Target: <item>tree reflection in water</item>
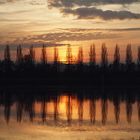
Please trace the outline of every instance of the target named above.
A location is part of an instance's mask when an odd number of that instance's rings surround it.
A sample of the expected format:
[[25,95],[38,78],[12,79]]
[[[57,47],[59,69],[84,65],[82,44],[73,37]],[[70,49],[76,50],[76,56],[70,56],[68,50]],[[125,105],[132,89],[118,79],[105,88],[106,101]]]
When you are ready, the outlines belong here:
[[66,106],[66,110],[67,120],[68,124],[71,124],[72,116],[72,98],[69,94],[67,99]]
[[[47,90],[38,91],[34,91],[30,90],[28,91],[20,92],[20,90],[9,90],[1,91],[0,94],[0,105],[5,108],[4,109],[4,116],[7,123],[9,123],[11,115],[11,114],[15,114],[13,112],[13,107],[15,107],[16,114],[16,118],[17,122],[21,122],[25,113],[28,116],[30,121],[33,122],[36,117],[37,117],[35,104],[38,102],[39,103],[41,107],[40,114],[40,120],[44,123],[48,120],[46,119],[49,114],[49,110],[51,109],[48,103],[53,102],[52,111],[53,109],[53,116],[51,116],[53,119],[55,123],[64,119],[59,116],[60,112],[59,105],[61,101],[60,98],[64,96],[66,97],[65,104],[65,106],[63,106],[63,111],[65,115],[66,121],[69,126],[74,118],[71,118],[76,115],[79,123],[82,124],[85,119],[84,115],[85,111],[87,113],[88,119],[86,117],[86,120],[88,120],[93,124],[97,123],[96,122],[97,109],[99,110],[99,107],[101,108],[101,122],[104,126],[107,122],[107,116],[111,113],[109,109],[110,105],[110,103],[112,103],[114,110],[114,119],[117,125],[120,121],[121,109],[121,105],[124,101],[125,105],[126,115],[126,119],[128,123],[131,123],[132,119],[133,111],[133,106],[135,102],[137,105],[137,109],[136,107],[138,114],[138,119],[140,122],[140,99],[139,90],[137,90],[134,94],[133,90],[128,90],[127,89],[125,93],[120,90],[120,88],[117,92],[113,92],[117,90],[115,89],[105,89],[103,93],[101,89],[98,89],[79,90],[75,89],[71,90],[65,89],[58,89],[58,91],[57,92],[51,89],[47,89]],[[101,101],[101,102],[100,106],[97,107],[97,101]],[[88,107],[84,105],[87,100],[89,102]],[[75,106],[73,102],[76,102],[77,106]],[[77,99],[75,100],[72,99]],[[74,111],[77,110],[76,112]]]
[[58,104],[59,100],[58,102],[58,96],[56,96],[53,98],[54,108],[54,121],[57,122],[58,120],[58,113],[59,115],[58,108]]
[[108,107],[108,103],[106,98],[105,98],[101,100],[102,112],[102,124],[105,125],[107,120]]
[[47,103],[45,97],[43,97],[41,105],[41,111],[42,121],[43,123],[46,122],[47,110]]
[[121,102],[119,97],[117,96],[113,98],[114,112],[116,124],[117,122],[117,125],[120,120],[120,102]]
[[90,100],[90,113],[89,111],[90,115],[90,119],[91,123],[93,123],[94,124],[96,119],[95,115],[96,117],[96,100],[94,98]]
[[77,100],[78,104],[78,117],[80,124],[83,120],[83,96],[79,96]]

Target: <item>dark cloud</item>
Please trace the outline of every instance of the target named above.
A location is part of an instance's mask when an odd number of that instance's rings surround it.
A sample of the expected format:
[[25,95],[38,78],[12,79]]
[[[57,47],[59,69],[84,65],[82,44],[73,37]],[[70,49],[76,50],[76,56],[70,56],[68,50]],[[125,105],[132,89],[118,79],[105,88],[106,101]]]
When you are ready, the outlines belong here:
[[92,32],[88,32],[88,29],[87,32],[70,32],[68,29],[68,32],[62,32],[54,33],[50,33],[39,35],[30,36],[23,38],[18,38],[14,41],[17,42],[35,42],[44,43],[50,41],[48,42],[53,42],[55,43],[65,41],[81,41],[92,40],[103,39],[116,38],[120,37],[120,35],[112,33],[103,33],[102,31]]
[[48,1],[48,5],[54,7],[66,7],[81,6],[89,6],[93,5],[108,4],[130,4],[138,2],[140,2],[140,0],[5,0],[0,0],[0,4],[10,3],[22,1],[24,2],[28,2],[29,4],[36,5],[40,5],[47,4],[47,1]]
[[140,31],[140,28],[133,28],[115,29],[92,29],[74,28],[67,28],[63,29],[59,28],[60,32],[54,33],[49,33],[38,35],[34,35],[21,38],[19,38],[15,39],[13,43],[21,43],[38,44],[49,43],[49,45],[52,44],[57,44],[58,42],[67,41],[86,41],[91,40],[106,39],[110,39],[119,38],[121,37],[120,32],[127,31]]
[[52,7],[67,7],[82,6],[90,6],[94,5],[107,4],[129,4],[137,2],[140,2],[140,0],[48,0],[49,6]]
[[110,29],[98,28],[94,29],[90,28],[92,29],[88,28],[90,29],[78,28],[66,28],[62,29],[64,28],[59,28],[60,30],[70,32],[74,32],[72,33],[79,32],[84,32],[82,33],[87,32],[97,32],[102,31],[100,32],[107,31],[114,31],[118,32],[123,31],[121,32],[126,31],[140,31],[140,28],[123,28],[119,29],[121,28],[116,29],[112,29],[114,28]]
[[129,12],[131,11],[114,11],[108,10],[104,11],[100,9],[96,9],[95,7],[89,8],[84,7],[84,8],[71,9],[69,8],[61,9],[61,11],[62,13],[68,15],[66,14],[71,14],[78,17],[78,19],[93,19],[98,18],[106,20],[118,19],[122,20],[127,19],[140,19],[140,14]]
[[49,6],[50,7],[54,7],[59,8],[60,12],[64,14],[70,14],[74,15],[78,17],[78,19],[92,19],[99,18],[104,20],[121,19],[119,20],[130,19],[140,19],[140,14],[131,12],[132,11],[113,11],[109,10],[103,11],[102,9],[98,9],[97,10],[96,5],[111,4],[123,4],[121,5],[136,3],[136,2],[140,2],[140,0],[48,0]]
[[[66,46],[70,44],[58,43],[48,42],[46,43],[42,42],[38,42],[34,43],[36,42],[25,43],[19,42],[20,43],[16,42],[14,42],[10,43],[10,46],[11,50],[16,50],[19,43],[20,45],[21,43],[22,48],[26,48],[27,49],[31,47],[32,44],[35,48],[39,48],[38,47],[43,45],[43,44],[47,47],[53,47],[62,46]],[[7,43],[0,43],[0,51],[3,51],[4,50],[6,45],[9,44],[9,43],[5,44]]]
[[[57,46],[57,43],[59,47],[60,46],[65,45],[63,44],[60,45],[60,42],[65,41],[86,41],[90,40],[107,39],[113,39],[122,37],[122,34],[120,32],[136,31],[140,31],[140,28],[133,28],[115,29],[99,29],[101,28],[96,29],[92,29],[76,28],[67,28],[63,29],[59,28],[59,32],[53,33],[48,33],[37,35],[30,35],[26,37],[14,37],[16,38],[12,41],[6,43],[15,44],[26,44],[30,45],[32,44],[37,45],[35,46],[42,45],[44,42],[46,45],[47,46]],[[19,33],[20,32],[10,32],[11,35]],[[1,41],[0,40],[0,45],[5,44],[5,42]],[[2,39],[1,35],[0,38]]]

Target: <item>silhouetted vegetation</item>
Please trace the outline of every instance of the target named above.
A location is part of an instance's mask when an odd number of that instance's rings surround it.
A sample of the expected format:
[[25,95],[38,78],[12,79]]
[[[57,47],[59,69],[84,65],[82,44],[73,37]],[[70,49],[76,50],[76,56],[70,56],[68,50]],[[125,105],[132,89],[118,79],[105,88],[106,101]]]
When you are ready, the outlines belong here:
[[102,48],[101,57],[101,66],[105,69],[108,65],[108,57],[107,48],[105,44],[102,44]]
[[122,63],[120,59],[120,49],[117,43],[114,52],[114,58],[113,63],[109,63],[108,58],[108,54],[106,44],[103,43],[101,50],[101,63],[99,64],[96,63],[96,51],[94,43],[90,46],[89,55],[89,63],[84,63],[84,55],[83,48],[79,47],[76,61],[74,61],[72,53],[72,49],[70,45],[68,45],[66,55],[66,63],[61,62],[59,58],[59,51],[57,47],[54,48],[54,59],[53,63],[48,63],[47,58],[47,53],[45,45],[42,46],[40,61],[37,63],[35,56],[35,47],[31,46],[28,54],[24,55],[23,54],[21,45],[18,46],[17,49],[16,61],[12,61],[11,58],[10,48],[8,44],[4,51],[4,59],[0,61],[0,74],[1,76],[0,83],[5,84],[9,84],[12,80],[12,83],[41,83],[53,85],[64,84],[71,85],[80,84],[78,85],[87,84],[91,84],[95,86],[118,85],[139,85],[140,81],[140,47],[138,47],[137,61],[135,63],[133,60],[131,45],[132,44],[128,44],[126,48],[126,52],[125,63]]
[[[120,121],[121,107],[121,103],[125,102],[126,118],[127,122],[131,124],[133,112],[133,104],[136,103],[138,111],[138,119],[140,122],[140,97],[139,93],[140,75],[140,47],[138,47],[137,57],[137,61],[134,62],[132,53],[132,49],[130,43],[126,48],[126,52],[125,63],[122,63],[120,57],[120,49],[117,44],[114,51],[114,58],[113,63],[109,63],[108,58],[108,53],[106,45],[102,43],[101,54],[101,63],[97,65],[96,58],[96,49],[94,44],[90,46],[89,55],[89,62],[84,64],[84,55],[83,48],[79,47],[76,61],[74,61],[72,53],[72,49],[70,45],[67,47],[66,58],[66,63],[59,62],[59,52],[58,48],[54,48],[54,63],[48,63],[47,54],[45,45],[42,46],[41,53],[40,62],[37,62],[35,56],[35,49],[32,45],[27,55],[23,55],[23,51],[21,45],[17,46],[16,61],[12,61],[11,58],[10,47],[7,45],[4,51],[4,59],[0,61],[0,103],[4,108],[4,116],[7,123],[10,121],[11,111],[13,105],[15,105],[16,114],[16,118],[17,122],[21,122],[23,120],[24,114],[28,115],[30,121],[33,122],[35,119],[36,115],[40,116],[43,123],[46,123],[48,118],[51,117],[55,123],[59,122],[61,116],[59,108],[60,96],[67,92],[66,99],[65,108],[67,124],[70,125],[73,119],[73,110],[75,110],[73,103],[73,98],[75,98],[77,105],[77,119],[81,125],[83,121],[84,117],[84,101],[87,100],[89,101],[89,120],[92,124],[96,124],[96,102],[100,99],[101,115],[101,121],[104,126],[107,122],[109,110],[109,102],[112,102],[114,109],[114,119],[117,125]],[[36,113],[36,108],[35,106],[36,102],[41,103],[40,115]],[[49,115],[48,103],[52,101],[53,113]],[[8,87],[14,86],[19,87],[21,93],[17,92],[17,88],[13,88],[8,91]],[[135,87],[135,91],[129,90],[130,87]],[[31,91],[35,88],[39,87],[39,90]],[[43,90],[42,86],[47,87]],[[23,90],[29,90],[27,93]],[[24,89],[21,90],[22,85]],[[51,90],[48,87],[52,87]],[[86,86],[86,89],[82,88]],[[63,92],[61,90],[64,88]],[[70,90],[68,90],[70,86]]]

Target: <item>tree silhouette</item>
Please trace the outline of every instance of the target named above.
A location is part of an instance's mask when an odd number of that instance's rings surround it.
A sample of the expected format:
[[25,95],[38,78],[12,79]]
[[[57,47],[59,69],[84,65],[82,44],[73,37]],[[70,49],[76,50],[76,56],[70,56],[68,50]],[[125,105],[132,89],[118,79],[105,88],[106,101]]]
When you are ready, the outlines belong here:
[[46,64],[47,62],[46,49],[44,43],[42,47],[42,51],[41,60],[42,64]]
[[137,64],[140,65],[140,45],[138,48],[138,53]]
[[59,61],[59,55],[58,48],[55,47],[54,50],[54,62],[56,65]]
[[79,47],[78,55],[77,66],[78,74],[82,74],[83,70],[83,48],[81,47]]
[[114,60],[113,65],[114,63],[115,68],[120,65],[120,51],[118,45],[116,43],[116,46],[114,56]]
[[9,74],[12,72],[12,63],[11,58],[10,49],[9,45],[7,45],[4,51],[4,62],[3,60],[4,64],[4,72],[8,72],[6,73]]
[[11,61],[11,57],[9,45],[7,45],[4,52],[4,60],[7,61]]
[[22,49],[20,44],[17,48],[17,53],[16,60],[19,65],[22,61],[23,59]]
[[70,45],[68,45],[67,50],[66,58],[67,64],[72,64],[72,50]]
[[67,65],[65,70],[68,72],[71,72],[72,71],[72,67],[71,67],[73,59],[72,61],[73,57],[72,59],[72,50],[70,45],[68,45],[66,55],[66,63]]
[[78,64],[83,64],[83,48],[81,47],[79,47],[78,58]]
[[128,44],[126,50],[126,64],[131,64],[132,62],[132,55],[131,44]]
[[30,58],[32,63],[35,63],[35,51],[33,45],[30,47]]
[[90,66],[91,65],[95,65],[96,63],[96,56],[95,49],[95,45],[94,44],[90,46],[89,59]]
[[101,66],[103,67],[107,67],[108,63],[108,56],[107,49],[105,43],[103,43],[102,46],[101,59]]
[[[140,67],[140,46],[138,49],[137,64],[133,61],[132,54],[131,45],[129,44],[126,49],[126,55],[125,62],[127,63],[122,63],[120,59],[120,50],[117,44],[115,50],[114,55],[114,59],[113,63],[109,64],[108,63],[108,55],[107,48],[105,44],[102,44],[101,53],[101,66],[100,64],[96,64],[96,59],[95,46],[93,45],[90,46],[89,59],[90,63],[84,63],[84,55],[83,48],[79,46],[79,50],[77,56],[77,63],[75,64],[72,63],[72,52],[70,44],[67,48],[66,59],[67,63],[60,63],[59,59],[59,55],[58,48],[54,47],[54,63],[52,64],[47,63],[46,52],[45,45],[42,46],[41,62],[37,62],[35,59],[35,50],[33,46],[30,47],[29,52],[29,53],[23,56],[22,51],[21,45],[20,44],[17,48],[16,62],[12,60],[10,53],[10,49],[9,45],[7,45],[4,51],[4,60],[0,60],[0,72],[1,80],[6,79],[5,81],[10,83],[10,78],[12,78],[16,82],[15,78],[16,79],[23,81],[23,76],[25,79],[29,79],[34,77],[36,81],[40,80],[45,83],[53,84],[57,84],[61,82],[61,84],[89,84],[87,83],[94,85],[102,84],[102,86],[119,84],[120,85],[124,83],[128,85],[140,83],[139,75]],[[128,81],[125,77],[129,77]]]
[[54,72],[58,72],[59,70],[59,53],[58,48],[55,47],[54,50],[54,61],[53,65],[54,69]]
[[138,52],[137,56],[138,54],[137,59],[137,67],[139,71],[140,69],[140,45],[138,48]]

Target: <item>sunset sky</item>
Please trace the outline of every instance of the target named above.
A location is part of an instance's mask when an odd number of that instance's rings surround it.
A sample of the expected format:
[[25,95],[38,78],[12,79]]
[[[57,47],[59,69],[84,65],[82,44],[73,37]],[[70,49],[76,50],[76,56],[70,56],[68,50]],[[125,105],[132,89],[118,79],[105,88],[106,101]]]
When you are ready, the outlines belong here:
[[139,44],[140,28],[140,0],[0,0],[0,45],[10,43],[17,44],[21,43],[24,44],[39,44],[43,42],[50,44],[62,44],[66,43],[70,41],[81,41],[109,39],[119,40],[131,42],[135,44]]

